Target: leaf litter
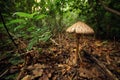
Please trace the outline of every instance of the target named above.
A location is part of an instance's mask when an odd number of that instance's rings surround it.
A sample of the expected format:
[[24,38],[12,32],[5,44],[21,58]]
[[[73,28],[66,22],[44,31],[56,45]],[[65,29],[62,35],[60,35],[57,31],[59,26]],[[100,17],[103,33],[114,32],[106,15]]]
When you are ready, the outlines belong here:
[[[111,41],[104,40],[100,40],[94,39],[90,37],[85,37],[82,39],[80,39],[80,48],[82,55],[83,62],[81,65],[80,61],[75,65],[73,65],[74,60],[74,56],[76,49],[75,41],[73,38],[69,38],[65,36],[61,35],[63,37],[59,38],[55,38],[50,42],[47,45],[43,43],[38,43],[37,48],[30,51],[26,52],[27,56],[29,57],[27,61],[28,64],[20,66],[12,66],[9,71],[10,72],[15,73],[17,68],[18,70],[18,75],[17,80],[110,80],[110,78],[111,76],[115,77],[113,79],[119,80],[120,78],[120,42],[117,42],[115,43]],[[95,59],[92,60],[91,59],[86,57],[83,52],[82,49],[86,51],[86,52],[94,57]],[[112,75],[106,74],[104,71],[103,67],[99,67],[99,65],[98,64],[100,64],[104,65],[106,70],[109,70]],[[97,65],[96,62],[92,61],[94,60],[97,59],[98,61],[98,63]],[[42,50],[40,51],[38,51],[39,46]],[[51,42],[53,41],[54,39],[54,42]],[[54,45],[56,44],[57,42],[57,45]],[[55,41],[55,44],[54,43]],[[26,59],[25,60],[26,62]],[[24,73],[21,73],[22,72]]]

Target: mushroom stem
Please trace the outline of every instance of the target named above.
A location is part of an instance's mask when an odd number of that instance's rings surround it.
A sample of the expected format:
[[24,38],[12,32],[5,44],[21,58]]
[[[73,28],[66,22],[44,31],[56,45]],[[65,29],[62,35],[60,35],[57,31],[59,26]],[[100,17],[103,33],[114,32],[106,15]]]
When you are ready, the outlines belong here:
[[76,50],[76,61],[77,61],[79,56],[80,60],[80,64],[82,61],[82,59],[80,54],[79,53],[79,41],[80,37],[79,36],[81,35],[76,34],[76,47],[77,45]]

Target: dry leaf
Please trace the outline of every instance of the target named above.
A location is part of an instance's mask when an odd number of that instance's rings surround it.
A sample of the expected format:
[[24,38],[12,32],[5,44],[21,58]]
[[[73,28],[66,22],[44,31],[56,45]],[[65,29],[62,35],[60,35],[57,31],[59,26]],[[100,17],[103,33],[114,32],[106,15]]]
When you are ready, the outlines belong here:
[[26,75],[22,80],[32,80],[30,75]]
[[44,80],[49,80],[48,76],[45,74],[39,79]]

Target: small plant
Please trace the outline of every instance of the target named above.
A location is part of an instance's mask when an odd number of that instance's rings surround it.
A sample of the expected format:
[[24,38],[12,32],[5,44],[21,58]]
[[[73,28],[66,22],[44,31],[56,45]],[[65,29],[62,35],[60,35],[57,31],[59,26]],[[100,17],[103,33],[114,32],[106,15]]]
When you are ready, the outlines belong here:
[[19,63],[23,63],[24,61],[21,57],[21,55],[19,54],[13,54],[13,55],[9,60],[9,62],[13,65],[18,65]]
[[41,24],[43,23],[39,21],[43,21],[41,19],[45,18],[47,15],[38,13],[39,12],[35,12],[31,14],[22,12],[16,12],[12,15],[17,18],[13,20],[12,20],[6,24],[12,26],[17,26],[15,27],[14,28],[14,32],[15,32],[17,37],[21,37],[30,41],[29,42],[27,49],[30,49],[28,50],[32,49],[33,46],[39,41],[46,41],[51,37],[51,33],[47,28],[49,27],[46,27],[42,26],[42,27],[37,24],[40,23],[38,24],[42,23]]

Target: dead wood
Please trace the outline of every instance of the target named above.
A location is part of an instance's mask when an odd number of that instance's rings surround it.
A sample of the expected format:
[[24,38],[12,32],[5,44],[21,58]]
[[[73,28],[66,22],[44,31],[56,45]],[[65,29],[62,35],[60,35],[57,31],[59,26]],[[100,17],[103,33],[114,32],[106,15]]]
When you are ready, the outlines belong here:
[[92,55],[89,54],[91,53],[86,52],[88,51],[82,50],[84,53],[83,52],[84,57],[85,57],[93,62],[98,65],[98,66],[105,75],[111,80],[118,80],[118,79],[106,66],[96,58]]
[[101,4],[104,8],[106,10],[110,12],[120,16],[120,12],[116,10],[110,8],[103,3],[102,0],[99,0]]

